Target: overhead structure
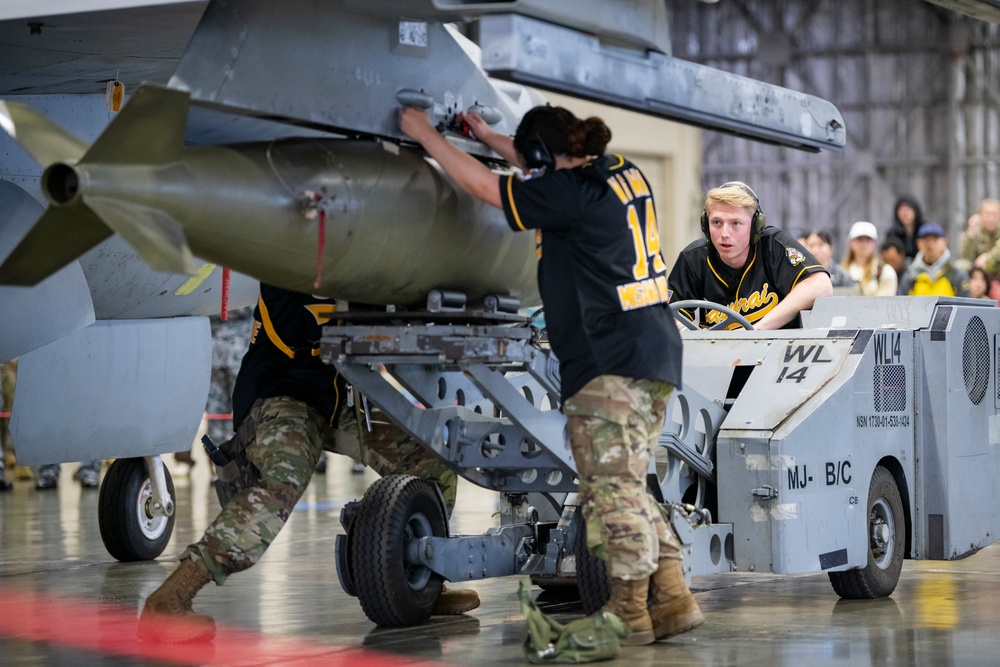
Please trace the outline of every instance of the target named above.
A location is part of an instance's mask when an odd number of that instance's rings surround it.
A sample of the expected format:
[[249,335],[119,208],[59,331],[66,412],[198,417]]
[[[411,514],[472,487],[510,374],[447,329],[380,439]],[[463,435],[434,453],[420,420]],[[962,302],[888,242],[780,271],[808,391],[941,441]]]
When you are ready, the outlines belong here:
[[674,56],[833,100],[843,114],[849,131],[843,153],[811,156],[711,132],[704,134],[703,186],[707,188],[737,177],[753,185],[767,212],[768,221],[796,233],[823,228],[833,233],[838,260],[846,251],[847,231],[855,220],[872,220],[884,237],[893,216],[893,204],[900,195],[912,194],[921,202],[926,218],[942,223],[949,232],[952,252],[958,252],[959,232],[984,197],[1000,197],[1000,24],[1000,4],[993,0],[930,3],[918,0],[889,3],[829,0],[807,3],[732,0],[715,4],[669,0]]
[[[318,3],[314,0],[297,0],[279,5],[261,0],[211,2],[169,85],[190,92],[194,103],[317,126],[401,138],[393,114],[379,112],[396,104],[399,83],[422,92],[435,112],[446,116],[474,104],[488,108],[517,108],[499,92],[484,88],[485,74],[478,68],[479,50],[469,43],[463,56],[441,23],[478,15],[482,68],[495,77],[767,142],[813,151],[843,148],[846,134],[843,117],[832,103],[817,97],[671,57],[666,13],[661,1],[637,0],[622,5],[588,0],[577,2],[454,3],[413,0],[394,3],[391,10],[351,0]],[[511,118],[504,118],[495,128],[512,134]],[[483,150],[475,145],[462,147],[477,153]]]

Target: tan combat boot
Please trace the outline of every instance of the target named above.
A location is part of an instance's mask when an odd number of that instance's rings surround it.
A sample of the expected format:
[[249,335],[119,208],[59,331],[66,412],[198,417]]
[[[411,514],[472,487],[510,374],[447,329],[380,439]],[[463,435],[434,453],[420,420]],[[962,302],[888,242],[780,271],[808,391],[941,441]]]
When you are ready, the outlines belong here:
[[650,577],[644,577],[640,579],[628,580],[611,578],[611,593],[608,602],[602,607],[602,611],[614,613],[628,623],[632,631],[628,637],[619,641],[623,645],[644,645],[653,643],[656,639],[650,615],[647,609],[647,601]]
[[210,641],[215,635],[215,624],[212,617],[195,613],[192,608],[193,598],[200,589],[212,580],[211,576],[203,562],[192,559],[184,559],[177,568],[158,589],[148,597],[139,619],[138,637],[144,640],[171,643],[198,641]]
[[432,615],[459,615],[480,607],[480,600],[478,594],[475,590],[467,589],[448,589],[443,586],[441,592],[432,610]]
[[690,630],[704,623],[704,617],[695,599],[687,587],[680,560],[659,559],[659,569],[652,575],[653,599],[649,608],[649,613],[652,619],[653,629],[657,640],[674,636]]

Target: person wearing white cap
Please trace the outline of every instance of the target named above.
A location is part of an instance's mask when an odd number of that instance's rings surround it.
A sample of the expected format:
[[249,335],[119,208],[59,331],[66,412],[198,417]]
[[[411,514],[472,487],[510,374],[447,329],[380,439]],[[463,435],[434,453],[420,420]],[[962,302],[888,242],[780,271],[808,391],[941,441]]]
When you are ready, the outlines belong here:
[[873,223],[866,221],[858,221],[853,224],[849,232],[849,248],[842,265],[857,283],[863,296],[891,296],[897,294],[898,280],[895,270],[890,266],[882,262],[877,252],[878,231]]

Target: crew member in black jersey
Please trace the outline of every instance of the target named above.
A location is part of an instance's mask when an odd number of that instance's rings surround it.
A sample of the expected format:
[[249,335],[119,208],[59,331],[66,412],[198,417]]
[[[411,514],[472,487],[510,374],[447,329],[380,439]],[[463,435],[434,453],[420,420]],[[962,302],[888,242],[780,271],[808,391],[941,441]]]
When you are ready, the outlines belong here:
[[[504,211],[512,230],[536,230],[540,251],[538,278],[552,349],[560,363],[562,406],[578,472],[580,497],[591,552],[606,560],[612,585],[611,597],[605,608],[624,618],[634,631],[625,643],[645,644],[692,629],[704,621],[700,610],[684,583],[678,541],[644,488],[651,454],[660,436],[669,394],[681,381],[681,341],[668,308],[667,270],[661,252],[653,197],[641,170],[622,156],[603,154],[612,134],[600,118],[578,119],[565,108],[545,106],[531,109],[520,122],[514,137],[497,134],[476,114],[463,115],[475,137],[525,173],[502,176],[451,144],[430,125],[426,111],[408,107],[401,111],[401,129],[419,143],[464,190]],[[653,599],[647,609],[647,595],[652,575]]]
[[[727,306],[749,320],[756,329],[801,328],[800,312],[811,308],[817,297],[833,295],[830,276],[820,263],[786,231],[768,226],[756,195],[745,183],[733,181],[708,191],[701,222],[704,237],[688,245],[679,255],[668,278],[674,303],[687,300],[704,300]],[[728,319],[721,311],[701,309],[700,324],[705,328]],[[693,319],[695,313],[684,311]]]
[[[169,642],[204,640],[214,636],[214,619],[192,611],[192,598],[209,581],[222,585],[229,575],[249,568],[260,558],[286,522],[310,480],[323,449],[346,454],[362,460],[380,474],[407,473],[437,482],[441,486],[449,514],[454,505],[457,477],[429,451],[386,422],[372,419],[373,432],[361,434],[353,409],[348,408],[347,387],[333,366],[323,363],[318,353],[322,327],[335,317],[336,301],[261,284],[248,349],[243,358],[234,388],[234,424],[238,425],[236,437],[221,447],[240,467],[240,480],[219,493],[224,507],[199,541],[184,550],[179,568],[148,598],[139,620],[140,637]],[[474,590],[442,590],[432,614],[460,614],[479,606],[479,597]]]

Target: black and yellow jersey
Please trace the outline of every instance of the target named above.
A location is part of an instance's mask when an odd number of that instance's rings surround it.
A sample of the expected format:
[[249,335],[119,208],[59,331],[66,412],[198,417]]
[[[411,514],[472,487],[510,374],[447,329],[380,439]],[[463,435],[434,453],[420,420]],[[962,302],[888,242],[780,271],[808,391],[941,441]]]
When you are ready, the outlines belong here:
[[[728,306],[754,323],[769,313],[802,279],[814,273],[828,273],[815,258],[787,232],[774,227],[766,227],[759,241],[751,247],[746,264],[737,270],[724,264],[713,245],[703,238],[690,244],[679,255],[669,277],[673,302],[688,300],[705,300]],[[718,311],[703,312],[700,319],[701,327],[709,327],[727,318]],[[801,318],[797,315],[782,328],[801,328]],[[734,323],[731,328],[740,326]]]
[[538,278],[552,350],[559,360],[563,401],[577,392],[588,382],[599,375],[617,375],[638,379],[661,380],[678,386],[681,379],[681,341],[668,309],[667,269],[662,257],[652,194],[640,169],[619,155],[605,155],[577,168],[556,170],[528,179],[515,174],[500,178],[501,198],[508,222],[514,230],[538,230],[540,245]]
[[336,307],[334,299],[294,292],[262,283],[254,317],[248,349],[243,358],[234,389],[234,425],[238,426],[257,399],[279,396],[286,396],[303,401],[328,416],[332,414],[343,387],[335,387],[336,371],[334,367],[323,363],[319,355],[322,327],[333,318]]

